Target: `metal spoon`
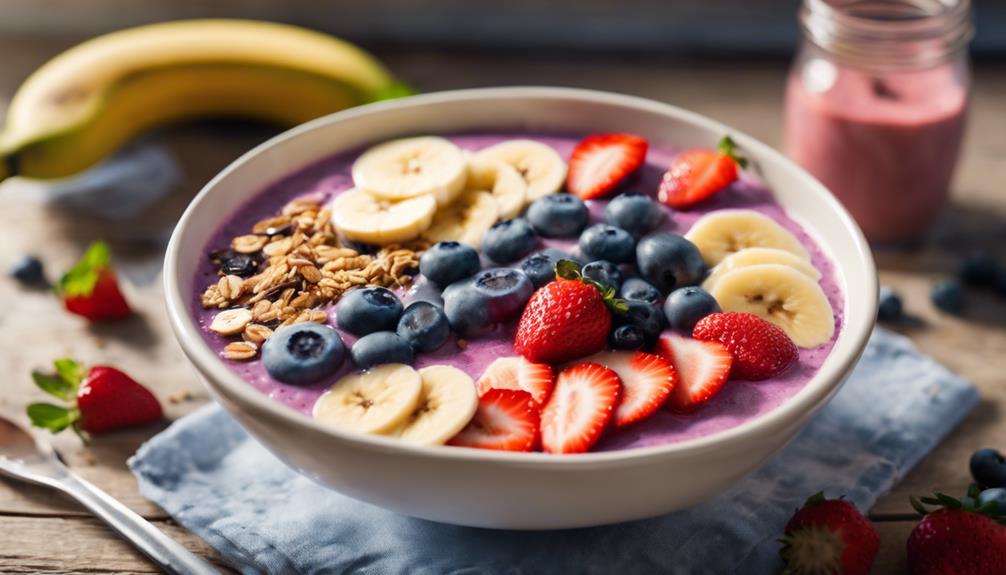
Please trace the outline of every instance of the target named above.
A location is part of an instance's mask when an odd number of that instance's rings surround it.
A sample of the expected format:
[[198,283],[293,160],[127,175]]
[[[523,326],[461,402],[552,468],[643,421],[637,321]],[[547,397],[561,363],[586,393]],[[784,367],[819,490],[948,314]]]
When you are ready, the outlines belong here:
[[28,432],[7,419],[0,417],[0,473],[29,482],[53,488],[75,499],[135,546],[162,569],[171,575],[218,575],[219,571],[210,564],[170,538],[130,509],[93,485],[74,474],[64,465],[53,448],[45,442],[34,439]]

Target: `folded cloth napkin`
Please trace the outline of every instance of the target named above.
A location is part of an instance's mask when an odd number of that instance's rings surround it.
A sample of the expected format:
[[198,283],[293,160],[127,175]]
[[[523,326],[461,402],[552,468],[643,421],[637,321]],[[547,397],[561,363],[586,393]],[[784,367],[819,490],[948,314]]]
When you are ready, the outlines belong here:
[[724,493],[695,507],[653,519],[587,529],[523,532],[458,527],[405,517],[334,493],[289,470],[218,407],[207,407],[181,420],[140,448],[130,463],[143,495],[160,505],[180,523],[202,537],[242,573],[504,574],[543,573],[776,573],[780,568],[777,539],[789,516],[809,494],[822,490],[830,496],[843,495],[866,510],[966,415],[979,399],[975,388],[914,349],[906,338],[878,329],[848,383],[781,454]]

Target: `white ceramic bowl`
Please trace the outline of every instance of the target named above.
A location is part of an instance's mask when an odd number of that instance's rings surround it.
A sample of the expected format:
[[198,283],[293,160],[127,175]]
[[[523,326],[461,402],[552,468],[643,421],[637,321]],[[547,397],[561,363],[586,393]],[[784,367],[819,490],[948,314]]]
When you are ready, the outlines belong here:
[[[720,492],[776,454],[836,392],[864,349],[876,315],[877,278],[870,252],[855,222],[820,183],[775,150],[746,135],[694,113],[650,100],[600,92],[555,88],[498,88],[435,93],[356,108],[307,123],[270,140],[241,157],[210,182],[192,202],[177,225],[167,251],[164,274],[169,315],[176,336],[213,396],[253,435],[283,461],[301,473],[348,496],[405,514],[448,523],[495,528],[534,529],[581,527],[651,517],[689,506]],[[655,144],[679,146],[712,145],[728,131],[758,167],[762,177],[791,216],[802,224],[835,262],[845,302],[845,323],[833,351],[814,378],[799,392],[772,412],[717,434],[669,445],[612,452],[562,456],[500,452],[462,448],[409,446],[393,439],[340,433],[269,399],[236,376],[205,344],[188,310],[194,271],[212,232],[235,208],[270,182],[334,153],[403,135],[495,130],[580,133],[618,131],[642,134]]]

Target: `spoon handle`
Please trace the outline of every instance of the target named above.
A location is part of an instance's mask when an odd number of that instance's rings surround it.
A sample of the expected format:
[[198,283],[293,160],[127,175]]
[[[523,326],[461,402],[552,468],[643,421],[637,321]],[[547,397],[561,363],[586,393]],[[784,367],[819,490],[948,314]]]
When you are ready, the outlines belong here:
[[130,509],[90,483],[70,473],[70,475],[58,483],[61,489],[86,507],[131,543],[164,571],[172,575],[219,575],[219,571],[209,563],[191,552],[182,545],[169,537]]

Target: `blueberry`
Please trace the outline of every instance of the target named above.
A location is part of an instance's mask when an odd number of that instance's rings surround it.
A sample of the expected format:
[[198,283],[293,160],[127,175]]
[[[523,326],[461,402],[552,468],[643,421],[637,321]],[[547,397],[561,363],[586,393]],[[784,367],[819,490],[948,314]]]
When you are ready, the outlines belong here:
[[630,233],[623,229],[605,224],[596,224],[586,229],[579,238],[579,248],[582,254],[589,260],[605,260],[618,264],[631,262],[633,258],[633,251],[635,247],[635,240]]
[[988,448],[977,450],[971,457],[969,465],[972,476],[976,482],[987,488],[1006,488],[1006,458],[1000,453],[994,449]]
[[444,311],[451,328],[462,337],[471,337],[481,335],[490,330],[494,323],[489,318],[487,299],[485,295],[476,291],[468,280],[451,285],[444,293]]
[[10,275],[20,283],[28,285],[41,285],[45,283],[44,271],[42,262],[36,257],[31,255],[23,255],[13,262],[9,270]]
[[576,196],[565,193],[544,196],[534,201],[527,210],[526,217],[528,221],[537,233],[544,237],[561,238],[570,238],[578,236],[587,223],[589,214],[586,206],[582,200]]
[[683,237],[675,234],[663,232],[649,235],[643,238],[636,247],[636,264],[641,276],[659,289],[662,293],[666,293],[677,287],[695,285],[702,279],[705,269],[701,254],[694,244]]
[[999,272],[993,285],[997,293],[1002,296],[1006,297],[1006,269],[999,270]]
[[903,305],[900,295],[890,287],[882,286],[879,291],[878,310],[878,320],[883,321],[894,322],[903,318]]
[[270,376],[279,381],[290,384],[299,385],[313,383],[335,373],[344,362],[346,354],[346,349],[337,331],[328,325],[313,323],[300,323],[280,328],[265,342],[262,352],[262,362]]
[[485,297],[488,308],[489,320],[493,322],[500,322],[511,318],[514,314],[522,309],[530,298],[534,290],[531,280],[520,270],[509,268],[493,268],[477,273],[471,280],[471,285],[474,290]]
[[255,255],[239,253],[229,249],[211,253],[211,260],[217,265],[220,272],[225,275],[235,275],[241,277],[249,277],[257,273],[260,261]]
[[634,300],[645,301],[654,304],[658,304],[662,296],[658,289],[651,284],[644,280],[639,278],[628,278],[623,282],[619,292],[619,297],[626,300]]
[[450,334],[450,325],[442,308],[425,301],[417,301],[406,307],[398,323],[396,333],[412,345],[415,350],[422,352],[430,352],[435,350],[445,343]]
[[938,282],[932,287],[930,296],[933,303],[936,307],[948,313],[956,314],[961,312],[964,308],[965,302],[963,287],[959,281],[955,279],[946,279]]
[[582,268],[582,272],[583,277],[593,280],[605,287],[610,287],[617,291],[621,286],[623,279],[623,274],[617,266],[610,262],[602,260],[597,260],[587,264]]
[[496,223],[487,231],[483,237],[481,245],[482,252],[491,260],[496,263],[503,264],[515,261],[529,254],[534,248],[537,242],[537,235],[528,222],[522,218],[507,219]]
[[999,266],[997,261],[990,255],[986,253],[975,253],[964,257],[960,263],[959,272],[960,278],[966,283],[974,285],[989,285],[994,283],[999,272]]
[[677,330],[691,332],[698,321],[709,315],[720,311],[720,307],[715,298],[702,288],[694,286],[689,286],[673,290],[664,303],[663,310],[670,327]]
[[521,262],[519,267],[528,277],[532,282],[535,288],[541,287],[555,279],[555,264],[562,259],[570,259],[569,256],[560,250],[553,248],[547,248],[547,249],[531,254]]
[[366,369],[378,365],[392,363],[412,364],[414,357],[414,351],[408,341],[391,331],[378,331],[367,335],[357,340],[350,350],[350,355],[354,364],[361,369]]
[[648,196],[634,193],[627,193],[615,197],[610,201],[605,209],[605,220],[608,224],[624,229],[636,237],[640,237],[656,229],[665,217],[665,213],[660,205]]
[[456,241],[443,241],[435,244],[425,251],[420,258],[419,267],[420,273],[433,282],[441,286],[445,286],[477,273],[481,267],[478,252],[470,246]]
[[1006,512],[1006,488],[992,488],[981,491],[977,499],[978,507],[984,506],[990,502],[995,502],[996,506],[995,512],[996,511],[1001,514]]
[[626,301],[629,310],[622,314],[614,314],[615,325],[633,325],[641,329],[647,341],[651,343],[656,340],[667,324],[663,313],[658,306],[643,301],[633,300]]
[[609,337],[609,343],[613,349],[628,350],[637,350],[644,346],[646,339],[645,335],[642,329],[635,325],[622,325],[615,328],[611,333]]
[[335,308],[336,319],[339,327],[359,336],[379,331],[391,331],[395,329],[403,310],[402,304],[396,295],[388,289],[381,287],[365,287],[347,292],[338,303]]

